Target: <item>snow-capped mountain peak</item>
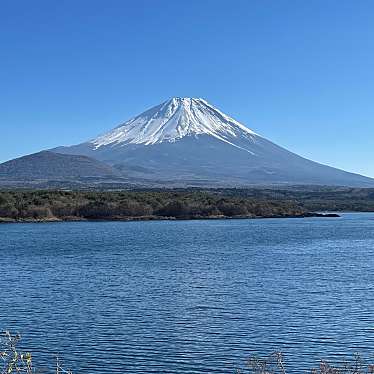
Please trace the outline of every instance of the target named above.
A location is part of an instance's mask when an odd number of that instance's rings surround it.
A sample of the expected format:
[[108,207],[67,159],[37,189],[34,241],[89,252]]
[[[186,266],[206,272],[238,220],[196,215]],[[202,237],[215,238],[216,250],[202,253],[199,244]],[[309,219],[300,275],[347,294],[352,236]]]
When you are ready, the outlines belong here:
[[374,186],[374,180],[333,168],[308,160],[293,153],[259,135],[223,113],[203,99],[197,98],[183,98],[175,97],[142,113],[94,140],[71,146],[54,148],[52,152],[74,155],[84,155],[107,164],[128,181],[133,179],[143,183],[150,182],[150,186],[154,185],[199,186],[223,186],[274,185],[313,185]]
[[103,146],[111,146],[131,144],[139,144],[148,145],[166,142],[174,142],[188,136],[209,135],[237,147],[235,139],[244,137],[248,139],[253,139],[256,135],[254,132],[232,118],[223,113],[205,100],[200,98],[186,98],[174,97],[157,106],[150,109],[124,123],[112,130],[94,139],[89,142],[97,149]]

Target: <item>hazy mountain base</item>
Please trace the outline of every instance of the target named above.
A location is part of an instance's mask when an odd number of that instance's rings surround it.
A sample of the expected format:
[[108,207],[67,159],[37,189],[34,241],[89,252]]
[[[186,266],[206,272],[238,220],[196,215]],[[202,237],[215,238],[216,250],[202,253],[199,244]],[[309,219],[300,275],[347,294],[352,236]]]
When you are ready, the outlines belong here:
[[230,218],[295,217],[302,217],[319,216],[315,213],[311,213],[300,205],[290,200],[281,200],[273,201],[269,199],[257,199],[246,197],[227,196],[205,192],[171,192],[165,191],[107,192],[60,191],[2,191],[0,195],[0,222],[23,222],[73,220],[126,220],[173,219],[207,219]]
[[[236,147],[206,135],[198,136],[188,136],[175,142],[167,142],[151,145],[130,144],[120,147],[104,146],[96,150],[92,144],[86,143],[76,146],[55,148],[55,152],[78,155],[82,154],[101,161],[109,165],[125,178],[134,183],[142,184],[146,187],[158,186],[169,187],[249,187],[253,185],[292,185],[296,184],[367,187],[374,187],[374,179],[343,171],[308,160],[290,152],[261,137],[247,144],[249,140],[238,142]],[[245,150],[250,146],[250,151]]]

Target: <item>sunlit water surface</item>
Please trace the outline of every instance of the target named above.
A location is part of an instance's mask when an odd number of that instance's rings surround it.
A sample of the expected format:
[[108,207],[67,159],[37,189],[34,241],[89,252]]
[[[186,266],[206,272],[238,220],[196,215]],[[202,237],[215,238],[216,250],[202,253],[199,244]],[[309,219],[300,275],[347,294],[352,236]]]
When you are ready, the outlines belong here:
[[280,349],[286,356],[289,374],[303,372],[301,368],[327,357],[335,359],[358,352],[369,358],[374,355],[374,214],[346,214],[340,219],[319,218],[297,219],[169,221],[147,222],[90,222],[0,225],[0,258],[1,270],[0,329],[9,329],[24,336],[23,345],[33,352],[37,363],[43,366],[58,353],[75,374],[118,373],[233,373],[235,368],[244,367],[246,358],[254,352],[264,355]]

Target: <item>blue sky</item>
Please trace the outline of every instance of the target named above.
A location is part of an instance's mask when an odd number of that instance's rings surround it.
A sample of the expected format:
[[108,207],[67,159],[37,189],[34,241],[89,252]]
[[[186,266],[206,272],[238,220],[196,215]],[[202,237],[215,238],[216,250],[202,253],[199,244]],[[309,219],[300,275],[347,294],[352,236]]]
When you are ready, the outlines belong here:
[[164,0],[60,0],[1,0],[0,8],[0,161],[59,145],[74,144],[91,138],[115,126],[136,114],[173,96],[202,97],[265,137],[297,153],[317,161],[374,177],[374,0],[192,0],[186,1]]

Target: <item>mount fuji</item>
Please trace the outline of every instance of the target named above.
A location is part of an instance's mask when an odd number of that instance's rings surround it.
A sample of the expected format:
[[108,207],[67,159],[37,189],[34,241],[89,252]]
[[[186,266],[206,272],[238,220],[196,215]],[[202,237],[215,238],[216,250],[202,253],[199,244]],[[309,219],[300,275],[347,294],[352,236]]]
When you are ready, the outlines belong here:
[[293,185],[298,184],[315,185],[374,186],[374,179],[351,173],[317,163],[299,156],[273,143],[222,112],[202,98],[173,98],[152,108],[109,131],[91,140],[78,145],[53,149],[54,152],[76,155],[84,155],[108,164],[125,177],[162,183],[179,183],[185,185],[237,186],[254,185]]
[[[173,98],[152,108],[109,131],[93,139],[77,145],[59,147],[42,153],[26,156],[0,165],[0,181],[15,178],[21,179],[25,174],[29,179],[46,180],[50,179],[64,181],[68,174],[70,183],[77,176],[91,182],[105,180],[117,183],[139,183],[144,186],[173,186],[240,187],[258,185],[312,185],[374,187],[374,179],[351,173],[317,163],[299,156],[273,143],[222,112],[204,99],[196,98]],[[62,159],[52,155],[71,155]]]

